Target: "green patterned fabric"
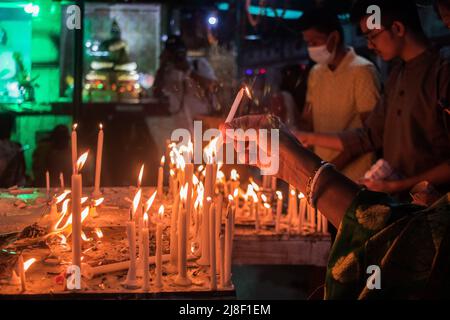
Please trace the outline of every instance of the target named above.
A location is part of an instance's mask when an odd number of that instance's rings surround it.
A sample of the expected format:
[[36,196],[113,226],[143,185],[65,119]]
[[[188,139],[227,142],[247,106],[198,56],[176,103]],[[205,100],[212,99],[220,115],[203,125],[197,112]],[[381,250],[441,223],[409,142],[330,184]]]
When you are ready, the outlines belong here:
[[[400,204],[387,195],[363,190],[358,195],[344,217],[331,253],[328,265],[325,290],[325,299],[414,299],[450,297],[450,262],[450,228],[450,193],[428,209],[408,204]],[[367,283],[373,272],[367,272],[369,266],[376,266],[380,268],[381,289],[369,289]],[[442,267],[447,272],[441,272]]]

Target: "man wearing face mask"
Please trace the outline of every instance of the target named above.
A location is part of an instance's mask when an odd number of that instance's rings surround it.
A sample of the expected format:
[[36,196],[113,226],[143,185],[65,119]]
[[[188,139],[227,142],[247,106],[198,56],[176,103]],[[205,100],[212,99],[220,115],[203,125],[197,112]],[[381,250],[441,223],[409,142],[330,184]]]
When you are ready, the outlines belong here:
[[[307,102],[305,118],[311,123],[314,132],[339,132],[344,130],[363,127],[363,122],[378,103],[380,96],[380,84],[376,68],[372,63],[356,54],[352,48],[345,45],[343,28],[336,14],[324,8],[315,10],[308,13],[303,17],[300,23],[304,39],[307,45],[310,57],[316,64],[310,74],[308,81]],[[345,153],[328,148],[317,146],[314,150],[316,154],[327,161],[331,161],[346,175],[356,182],[372,165],[374,158],[374,154],[370,153],[354,158]]]

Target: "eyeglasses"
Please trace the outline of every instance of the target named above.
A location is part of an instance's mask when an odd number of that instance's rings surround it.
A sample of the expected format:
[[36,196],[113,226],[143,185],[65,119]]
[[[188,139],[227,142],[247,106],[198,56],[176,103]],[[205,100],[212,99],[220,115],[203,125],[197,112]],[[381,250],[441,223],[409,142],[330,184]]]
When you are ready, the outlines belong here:
[[388,30],[386,29],[382,29],[382,30],[376,33],[374,33],[370,32],[363,35],[366,40],[373,45],[374,45],[374,40],[380,35],[386,31]]

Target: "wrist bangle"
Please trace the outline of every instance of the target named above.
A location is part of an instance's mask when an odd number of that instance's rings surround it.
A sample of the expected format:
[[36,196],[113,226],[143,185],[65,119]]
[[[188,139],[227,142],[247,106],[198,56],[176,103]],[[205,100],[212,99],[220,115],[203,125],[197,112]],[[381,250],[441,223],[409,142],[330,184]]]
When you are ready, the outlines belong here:
[[327,162],[322,162],[321,165],[314,175],[310,177],[310,184],[308,196],[308,201],[311,207],[316,208],[316,204],[315,191],[317,183],[322,173],[328,168],[332,168],[336,167],[334,165]]

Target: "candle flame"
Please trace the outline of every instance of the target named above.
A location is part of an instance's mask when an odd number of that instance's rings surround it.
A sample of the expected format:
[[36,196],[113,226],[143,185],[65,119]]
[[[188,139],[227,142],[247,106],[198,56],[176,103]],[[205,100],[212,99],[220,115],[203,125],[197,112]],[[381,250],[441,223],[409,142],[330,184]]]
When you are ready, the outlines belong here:
[[65,190],[62,194],[57,197],[56,197],[55,201],[56,199],[56,204],[57,204],[63,201],[67,196],[67,195],[71,193],[71,191],[69,190]]
[[197,168],[197,170],[199,173],[203,171],[204,167],[205,166],[201,165]]
[[148,200],[147,199],[145,211],[147,213],[150,209],[156,197],[157,193],[157,192],[156,190]]
[[217,179],[220,182],[225,182],[225,175],[222,171],[218,170],[217,173],[216,181]]
[[99,125],[99,129],[102,130],[103,129],[103,125],[101,122]]
[[145,212],[143,218],[144,223],[144,227],[148,228],[146,227],[148,227],[148,223],[149,217],[147,212]]
[[140,184],[141,186],[143,176],[144,168],[145,165],[143,164],[141,167],[138,177],[138,185],[140,188]]
[[233,193],[233,197],[235,198],[238,197],[239,193],[239,190],[236,188]]
[[232,181],[237,181],[239,177],[239,176],[236,169],[232,169],[230,175]]
[[261,198],[263,202],[267,202],[267,198],[265,194],[261,194]]
[[37,261],[36,258],[31,258],[24,262],[23,267],[24,271],[27,271],[30,267],[31,265]]
[[173,169],[170,169],[169,173],[170,171],[170,176],[174,177],[175,175],[175,171]]
[[252,95],[249,88],[247,87],[249,86],[245,86],[244,91],[245,89],[245,92],[249,99],[252,99]]
[[165,208],[164,205],[161,205],[158,211],[159,218],[162,219],[164,215]]
[[95,228],[95,232],[97,236],[99,239],[103,238],[103,233],[101,229],[99,228]]
[[81,223],[83,223],[85,219],[86,219],[89,214],[89,207],[85,207],[82,212],[81,215]]
[[180,190],[180,199],[184,201],[187,199],[187,195],[188,185],[186,182],[185,186],[181,187]]
[[230,202],[234,201],[234,199],[232,195],[230,195],[232,194],[228,195],[228,199]]
[[296,191],[293,189],[290,191],[291,195],[295,197],[296,195]]
[[77,123],[73,124],[73,128],[72,126],[73,131],[77,131],[76,130],[78,126],[78,124]]
[[84,232],[82,230],[81,235],[81,237],[83,241],[88,242],[89,240],[86,236]]
[[282,200],[283,198],[282,192],[280,191],[276,191],[277,197],[279,200]]
[[212,202],[212,198],[210,197],[208,197],[206,198],[207,202]]
[[212,164],[214,161],[214,157],[217,153],[217,152],[220,136],[218,136],[210,141],[210,143],[204,148],[204,152],[206,156],[206,160],[207,164]]
[[83,167],[87,159],[89,151],[86,152],[81,155],[77,161],[77,167],[78,171],[82,171],[81,170]]
[[135,214],[140,203],[141,198],[141,194],[142,192],[140,188],[135,195],[134,199],[133,200],[133,208],[132,206],[133,210],[133,215]]
[[268,203],[264,203],[264,207],[267,209],[270,209],[271,207],[272,206]]
[[165,162],[165,157],[164,154],[161,158],[160,165],[163,166],[164,166]]
[[67,239],[65,235],[64,234],[60,234],[58,235],[61,239],[61,240],[60,244],[62,245],[66,245],[67,243]]
[[199,184],[199,180],[195,174],[194,173],[192,180],[194,186],[197,186]]
[[80,201],[81,204],[84,204],[88,199],[88,197],[82,197]]
[[260,189],[258,185],[253,181],[251,181],[251,184],[253,188],[256,192],[259,192]]
[[62,205],[62,209],[60,217],[57,223],[55,224],[54,229],[55,230],[57,230],[59,226],[62,222],[68,210],[68,204],[70,201],[70,199],[65,199]]
[[103,203],[104,199],[104,197],[94,200],[94,207],[97,207]]
[[300,199],[304,199],[305,197],[306,196],[302,193],[299,193],[298,198]]

